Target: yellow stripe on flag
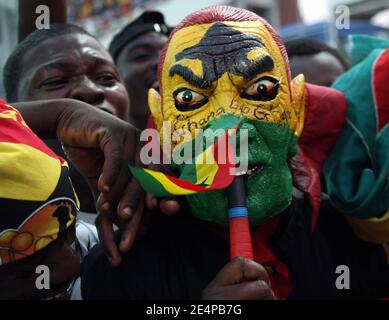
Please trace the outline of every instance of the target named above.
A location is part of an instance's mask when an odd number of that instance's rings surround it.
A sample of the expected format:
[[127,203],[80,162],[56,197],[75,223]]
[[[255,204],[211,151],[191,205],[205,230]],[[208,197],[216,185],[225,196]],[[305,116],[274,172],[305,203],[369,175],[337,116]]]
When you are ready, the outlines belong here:
[[61,165],[60,161],[32,147],[22,144],[6,142],[0,142],[0,198],[20,200],[40,201],[44,201],[50,196],[57,186],[61,171]]
[[204,152],[197,156],[195,161],[196,165],[196,184],[205,184],[209,186],[212,185],[215,176],[218,170],[218,165],[215,160],[213,152],[214,146],[212,145],[204,151]]
[[174,183],[165,176],[165,174],[151,170],[147,169],[143,170],[150,175],[160,183],[169,193],[177,195],[188,195],[196,193],[196,191],[192,191],[187,189],[182,188]]

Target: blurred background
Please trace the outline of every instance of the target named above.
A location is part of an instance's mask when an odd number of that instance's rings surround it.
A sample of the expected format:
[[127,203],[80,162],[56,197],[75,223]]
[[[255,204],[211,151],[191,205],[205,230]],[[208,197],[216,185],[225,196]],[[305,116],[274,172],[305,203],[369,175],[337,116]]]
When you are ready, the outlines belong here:
[[[267,19],[279,32],[285,41],[302,38],[311,38],[322,41],[343,51],[346,47],[346,40],[350,34],[366,34],[389,38],[389,0],[251,0],[130,0],[68,0],[68,18],[69,22],[81,25],[107,46],[114,34],[130,21],[137,17],[145,10],[160,10],[164,15],[168,25],[173,26],[179,22],[187,15],[192,12],[211,5],[225,4],[248,9]],[[2,80],[2,68],[8,56],[17,43],[17,0],[0,0],[0,75]],[[350,14],[350,29],[336,28],[336,22],[340,14],[345,14],[346,9]],[[0,80],[0,97],[4,97],[2,82]]]

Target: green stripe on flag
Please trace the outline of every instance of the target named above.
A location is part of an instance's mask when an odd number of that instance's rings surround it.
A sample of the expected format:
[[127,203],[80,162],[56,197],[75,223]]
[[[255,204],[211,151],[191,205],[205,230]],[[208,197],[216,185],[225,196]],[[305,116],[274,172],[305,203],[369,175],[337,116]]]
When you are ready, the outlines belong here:
[[142,168],[132,166],[128,166],[132,174],[137,180],[141,185],[144,190],[153,195],[159,197],[164,197],[169,196],[171,195],[155,177],[148,173]]

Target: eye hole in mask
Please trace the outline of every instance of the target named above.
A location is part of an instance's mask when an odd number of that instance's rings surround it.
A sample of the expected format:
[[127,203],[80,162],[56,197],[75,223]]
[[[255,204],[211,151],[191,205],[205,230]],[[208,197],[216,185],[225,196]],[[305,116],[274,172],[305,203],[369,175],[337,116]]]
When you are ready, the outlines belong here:
[[186,88],[180,88],[174,92],[175,107],[179,110],[182,111],[192,111],[201,107],[207,103],[208,101],[208,97],[196,92]]
[[242,93],[241,97],[249,100],[264,101],[270,101],[274,99],[278,94],[279,87],[279,83],[277,79],[267,76],[260,79],[248,88]]

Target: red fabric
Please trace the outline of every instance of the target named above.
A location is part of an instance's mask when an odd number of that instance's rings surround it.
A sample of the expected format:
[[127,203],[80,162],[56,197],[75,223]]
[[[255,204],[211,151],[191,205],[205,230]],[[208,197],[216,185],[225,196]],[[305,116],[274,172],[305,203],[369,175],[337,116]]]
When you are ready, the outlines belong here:
[[312,231],[315,227],[317,222],[320,205],[321,182],[320,177],[324,163],[336,141],[336,140],[342,129],[345,121],[347,108],[344,94],[334,89],[308,84],[306,84],[305,91],[305,111],[304,128],[298,142],[299,154],[292,160],[292,168],[295,185],[300,189],[308,193],[310,197],[313,212]]
[[373,87],[375,98],[375,104],[377,116],[377,133],[388,124],[389,120],[389,91],[387,88],[389,81],[389,73],[387,67],[389,64],[389,48],[382,53],[382,54],[377,61],[374,66],[373,75]]
[[155,129],[155,125],[154,120],[152,116],[149,116],[146,126],[147,129]]
[[267,221],[256,229],[252,235],[254,251],[254,261],[255,261],[266,267],[270,267],[269,276],[270,276],[271,286],[274,292],[279,299],[285,299],[292,293],[292,285],[288,269],[277,257],[267,245],[267,240],[275,231],[280,219],[279,215]]
[[[15,125],[15,120],[6,118],[2,118],[1,128],[0,135],[0,142],[5,142],[23,144],[29,146],[38,150],[48,155],[53,158],[59,160],[63,164],[65,163],[64,159],[58,156],[41,140],[28,128],[21,123],[25,122],[19,112],[16,113],[17,125]],[[0,112],[13,111],[17,110],[9,106],[4,100],[0,99]]]

